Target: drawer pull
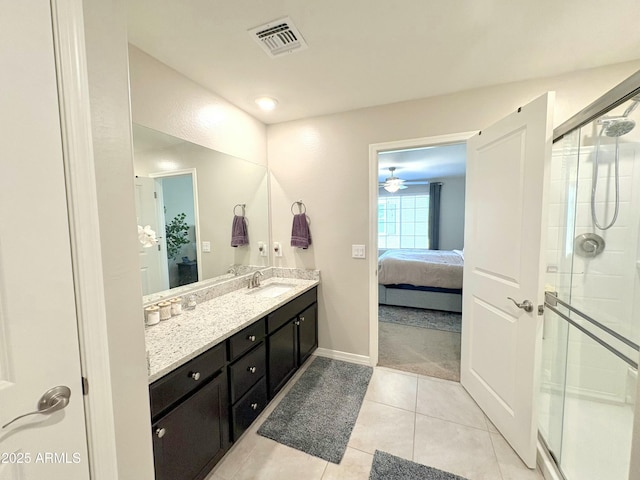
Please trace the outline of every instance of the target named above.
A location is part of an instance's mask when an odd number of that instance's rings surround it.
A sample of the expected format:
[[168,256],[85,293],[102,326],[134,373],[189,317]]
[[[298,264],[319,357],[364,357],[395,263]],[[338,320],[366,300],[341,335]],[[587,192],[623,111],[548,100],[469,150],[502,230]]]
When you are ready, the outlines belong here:
[[256,336],[254,335],[251,335],[247,336],[247,339],[252,342],[255,342],[256,340]]
[[155,433],[158,438],[163,438],[166,433],[166,429],[164,428],[157,428],[155,431]]
[[256,372],[256,367],[254,366],[250,366],[252,367],[248,367],[247,369],[251,374],[255,374]]
[[252,402],[251,407],[253,410],[257,410],[258,408],[258,403],[253,403]]
[[190,375],[190,376],[194,381],[198,381],[200,378],[201,374],[198,372],[192,372]]

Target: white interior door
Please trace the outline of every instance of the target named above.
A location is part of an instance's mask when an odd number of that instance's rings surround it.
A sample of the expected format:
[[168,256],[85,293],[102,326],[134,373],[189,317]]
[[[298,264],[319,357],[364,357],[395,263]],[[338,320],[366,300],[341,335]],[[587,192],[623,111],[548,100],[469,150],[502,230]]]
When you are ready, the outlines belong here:
[[[529,467],[535,467],[537,434],[537,392],[540,363],[542,318],[538,313],[538,306],[543,304],[543,245],[546,217],[543,199],[548,177],[548,166],[551,158],[553,93],[547,93],[468,140],[466,189],[465,248],[465,265],[463,291],[461,382],[495,425]],[[508,297],[521,303],[528,299],[532,305],[531,312],[517,307]]]
[[[0,19],[0,106],[0,130],[2,134],[2,157],[0,161],[0,478],[8,480],[87,480],[89,476],[74,287],[72,269],[53,42],[52,21],[49,1],[3,1]],[[69,387],[69,405],[50,414],[30,415],[2,428],[15,417],[40,409],[38,400],[48,390],[58,386]],[[50,404],[63,405],[63,395],[57,395]]]
[[137,223],[142,227],[149,225],[159,239],[159,243],[151,247],[145,247],[140,243],[139,251],[141,278],[144,295],[169,290],[168,267],[164,237],[164,222],[160,221],[161,202],[159,200],[162,196],[162,192],[158,190],[157,180],[153,178],[137,176],[135,180]]

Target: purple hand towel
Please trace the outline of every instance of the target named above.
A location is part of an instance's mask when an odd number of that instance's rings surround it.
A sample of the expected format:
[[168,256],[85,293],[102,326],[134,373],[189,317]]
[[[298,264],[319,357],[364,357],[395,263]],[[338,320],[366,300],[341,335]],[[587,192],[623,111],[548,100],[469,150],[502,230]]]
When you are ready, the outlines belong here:
[[234,215],[232,227],[232,231],[231,246],[236,247],[249,244],[248,233],[245,217],[243,216]]
[[291,242],[291,246],[306,249],[311,245],[312,241],[306,214],[302,213],[300,214],[295,214],[293,220]]

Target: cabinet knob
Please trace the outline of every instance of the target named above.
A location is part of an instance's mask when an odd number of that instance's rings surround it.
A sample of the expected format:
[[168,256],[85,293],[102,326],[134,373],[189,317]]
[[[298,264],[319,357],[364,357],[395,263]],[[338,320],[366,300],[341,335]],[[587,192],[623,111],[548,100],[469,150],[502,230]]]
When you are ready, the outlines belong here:
[[301,316],[300,319],[301,322],[304,322],[305,321],[305,317],[303,316]]
[[249,366],[247,370],[252,374],[255,374],[256,372],[256,368],[255,366],[251,366],[250,368]]
[[190,376],[193,380],[198,381],[200,378],[201,374],[198,372],[192,372],[190,375]]
[[253,410],[257,410],[258,408],[258,403],[253,403],[252,402],[251,407]]
[[163,438],[166,433],[166,429],[164,428],[158,428],[155,431],[155,435],[159,438]]
[[249,335],[247,338],[249,341],[254,342],[256,341],[256,336],[254,335]]
[[295,323],[294,321],[295,325],[299,326],[300,325],[300,321],[295,321]]

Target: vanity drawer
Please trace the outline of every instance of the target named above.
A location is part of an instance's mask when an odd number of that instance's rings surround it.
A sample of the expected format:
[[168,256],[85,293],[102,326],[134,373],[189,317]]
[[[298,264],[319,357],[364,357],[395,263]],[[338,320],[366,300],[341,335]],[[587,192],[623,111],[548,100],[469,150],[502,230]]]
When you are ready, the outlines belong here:
[[272,333],[297,315],[311,305],[317,301],[317,288],[315,287],[292,300],[290,302],[268,315],[267,322],[268,333]]
[[266,347],[263,342],[258,348],[252,351],[241,358],[234,364],[229,367],[230,379],[230,386],[231,402],[234,403],[252,387],[259,379],[265,375],[266,371]]
[[262,341],[265,335],[264,319],[261,319],[234,335],[229,340],[229,351],[230,361],[234,360],[247,351]]
[[266,378],[263,377],[257,384],[248,391],[246,395],[239,400],[232,408],[232,426],[233,440],[236,441],[261,413],[267,405],[267,393]]
[[224,342],[205,352],[153,383],[150,387],[150,399],[152,419],[158,415],[181,398],[198,388],[225,366],[226,349]]

